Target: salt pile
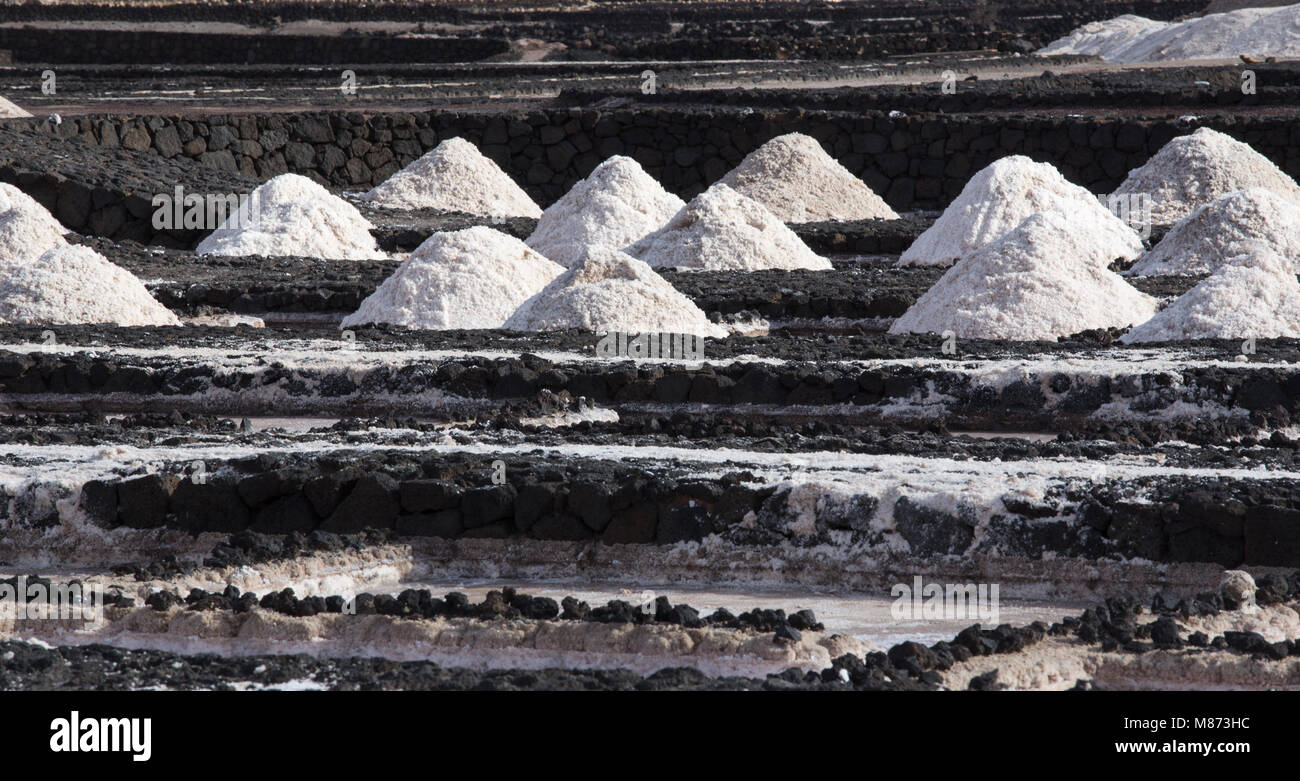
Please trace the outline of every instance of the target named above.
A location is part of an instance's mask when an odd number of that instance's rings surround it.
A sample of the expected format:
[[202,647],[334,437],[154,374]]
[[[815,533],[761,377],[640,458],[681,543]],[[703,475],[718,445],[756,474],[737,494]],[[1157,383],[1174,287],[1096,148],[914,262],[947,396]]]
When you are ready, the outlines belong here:
[[88,324],[107,323],[126,326],[151,325],[180,325],[178,318],[153,298],[142,283],[129,272],[113,264],[90,248],[76,245],[51,248],[37,259],[8,271],[0,282],[0,323],[30,325]]
[[1212,274],[1147,321],[1120,337],[1123,343],[1136,343],[1198,339],[1274,338],[1300,336],[1300,287],[1290,263],[1270,249],[1260,248],[1229,260]]
[[540,292],[524,303],[505,323],[505,328],[522,331],[537,331],[567,329],[633,333],[690,334],[721,337],[726,335],[726,329],[710,323],[702,310],[660,276],[648,265],[616,250],[596,246],[583,253],[574,266],[552,281]]
[[446,140],[365,194],[362,198],[379,206],[408,209],[427,208],[489,216],[538,218],[543,213],[539,206],[493,161],[485,156],[470,142],[457,137]]
[[1033,215],[1006,235],[963,256],[891,326],[890,334],[951,332],[962,338],[1019,340],[1053,340],[1086,330],[1128,326],[1148,319],[1155,311],[1156,301],[1127,284],[1120,276],[1106,269],[1109,257],[1088,240],[1086,226],[1058,212],[1045,212]]
[[1111,62],[1126,63],[1206,59],[1236,59],[1239,55],[1289,57],[1300,57],[1300,4],[1285,7],[1249,8],[1209,15],[1180,22],[1162,22],[1131,15],[1086,25],[1038,50],[1038,54],[1071,54],[1094,55]]
[[1215,271],[1228,259],[1239,253],[1236,249],[1244,242],[1259,242],[1278,253],[1294,265],[1300,260],[1300,206],[1262,188],[1250,188],[1221,196],[1200,207],[1173,226],[1156,246],[1139,260],[1127,273],[1136,276],[1197,275]]
[[1032,214],[1050,211],[1068,215],[1078,226],[1079,240],[1087,244],[1086,254],[1097,257],[1103,268],[1116,258],[1133,259],[1144,250],[1138,234],[1107,209],[1087,190],[1069,182],[1050,164],[1036,162],[1025,156],[1016,155],[999,159],[975,174],[935,223],[918,237],[900,257],[899,265],[947,265],[966,254],[999,238],[1019,225]]
[[67,243],[64,237],[67,231],[46,209],[28,195],[12,185],[0,182],[0,269],[12,267],[34,260],[47,250]]
[[814,138],[800,133],[791,133],[774,138],[746,156],[739,165],[725,175],[720,181],[740,193],[761,203],[782,221],[799,223],[832,220],[897,219],[899,215],[865,184],[826,153]]
[[758,202],[740,194],[724,184],[718,182],[696,197],[684,207],[662,228],[625,249],[626,253],[654,267],[671,267],[702,270],[726,270],[799,269],[826,270],[833,267],[829,261],[817,255],[784,223]]
[[20,118],[33,116],[32,114],[5,98],[0,97],[0,118]]
[[534,232],[526,239],[527,244],[551,259],[565,266],[573,266],[588,247],[623,248],[662,226],[685,205],[681,199],[666,191],[633,160],[624,156],[614,156],[603,162],[542,213]]
[[282,174],[271,179],[255,189],[235,213],[228,216],[224,222],[197,246],[197,253],[230,256],[262,255],[267,256],[298,256],[334,259],[377,259],[383,257],[369,231],[373,227],[356,208],[306,177],[294,174]]
[[1181,219],[1198,207],[1228,193],[1253,187],[1268,189],[1289,200],[1300,203],[1300,186],[1265,157],[1246,144],[1208,128],[1200,128],[1192,134],[1173,139],[1165,145],[1142,166],[1132,171],[1116,191],[1115,195],[1136,196],[1144,194],[1151,202],[1152,218],[1155,223],[1171,223]]
[[517,239],[487,227],[478,226],[454,232],[436,233],[420,245],[377,290],[365,299],[357,310],[342,321],[342,327],[371,323],[387,323],[421,329],[498,329],[518,307],[563,272],[564,268],[542,256]]

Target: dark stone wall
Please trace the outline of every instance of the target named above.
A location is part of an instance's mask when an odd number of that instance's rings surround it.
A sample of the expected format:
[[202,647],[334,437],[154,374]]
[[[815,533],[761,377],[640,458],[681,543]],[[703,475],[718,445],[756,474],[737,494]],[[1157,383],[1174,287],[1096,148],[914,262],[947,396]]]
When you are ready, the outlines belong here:
[[1294,177],[1300,177],[1300,127],[1287,117],[1209,117],[1193,125],[1171,120],[1145,121],[1103,118],[1017,118],[923,114],[892,118],[879,112],[696,110],[644,107],[614,110],[556,108],[511,115],[448,111],[376,114],[344,113],[135,117],[95,116],[68,118],[61,126],[37,125],[53,132],[103,146],[152,151],[165,159],[190,158],[215,169],[262,179],[286,172],[302,173],[338,189],[368,189],[448,137],[461,136],[477,145],[544,205],[551,203],[604,159],[617,153],[632,156],[669,189],[686,198],[704,189],[767,139],[796,130],[819,138],[826,150],[899,210],[944,208],[977,170],[1005,155],[1022,154],[1054,164],[1069,179],[1093,191],[1109,192],[1167,141],[1205,124],[1252,145]]
[[202,34],[102,29],[64,30],[9,28],[0,30],[0,50],[10,51],[13,63],[114,64],[209,64],[287,62],[306,64],[346,64],[400,62],[434,63],[475,61],[506,52],[510,46],[505,38],[400,38],[388,36],[331,36]]

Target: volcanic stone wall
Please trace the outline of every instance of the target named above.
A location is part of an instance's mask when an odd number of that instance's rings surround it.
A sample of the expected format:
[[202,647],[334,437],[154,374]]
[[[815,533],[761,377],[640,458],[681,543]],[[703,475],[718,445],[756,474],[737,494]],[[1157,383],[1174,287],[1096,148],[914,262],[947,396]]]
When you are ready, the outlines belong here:
[[[543,204],[550,204],[606,157],[620,153],[633,157],[669,189],[687,198],[701,191],[765,141],[782,133],[800,131],[818,138],[829,152],[898,210],[944,208],[977,170],[1005,155],[1022,154],[1054,164],[1069,179],[1095,192],[1108,192],[1170,139],[1195,129],[1175,120],[1144,121],[1101,118],[1017,118],[927,114],[893,118],[879,112],[729,111],[644,108],[610,110],[558,108],[508,115],[445,111],[427,113],[169,116],[86,116],[38,127],[103,146],[152,151],[165,158],[187,157],[219,170],[264,179],[286,171],[305,174],[337,188],[367,190],[448,137],[461,136],[477,145]],[[1221,116],[1200,121],[1250,144],[1293,176],[1300,177],[1300,128],[1289,117],[1235,117]]]
[[83,64],[197,63],[202,64],[285,62],[312,64],[350,64],[388,62],[418,62],[435,63],[477,61],[508,51],[509,43],[502,37],[470,38],[404,38],[388,36],[340,36],[203,34],[104,29],[59,30],[19,28],[0,28],[0,50],[10,51],[13,62]]
[[[536,539],[668,544],[715,534],[742,544],[830,542],[829,532],[846,531],[870,546],[883,542],[861,522],[877,511],[879,498],[866,493],[843,505],[819,507],[812,536],[793,536],[790,521],[800,513],[787,486],[752,486],[743,472],[705,479],[596,461],[567,463],[511,458],[503,483],[493,484],[490,457],[448,454],[424,458],[379,454],[292,460],[273,455],[206,465],[200,477],[165,471],[124,478],[95,480],[84,484],[77,504],[93,523],[109,528],[178,528],[189,532],[354,533],[373,528],[411,537],[474,538],[530,537]],[[901,498],[891,510],[896,529],[916,555],[959,555],[992,546],[1005,555],[1041,556],[1044,552],[1092,558],[1119,553],[1158,561],[1297,566],[1300,560],[1294,529],[1300,518],[1294,487],[1274,488],[1263,483],[1227,481],[1204,490],[1180,480],[1150,486],[1155,499],[1139,502],[1127,498],[1128,490],[1100,487],[1087,494],[1055,497],[1039,504],[1005,497],[1007,512],[989,520],[982,543],[975,538],[972,519]],[[29,520],[30,525],[53,525],[57,516]]]

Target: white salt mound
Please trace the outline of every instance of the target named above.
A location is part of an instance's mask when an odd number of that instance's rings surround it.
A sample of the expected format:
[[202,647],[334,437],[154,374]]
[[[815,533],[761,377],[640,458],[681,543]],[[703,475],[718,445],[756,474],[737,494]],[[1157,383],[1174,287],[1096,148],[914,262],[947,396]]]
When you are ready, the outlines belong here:
[[958,337],[1025,341],[1053,340],[1089,329],[1124,327],[1147,320],[1156,310],[1156,302],[1104,267],[1105,256],[1094,251],[1088,255],[1089,242],[1080,223],[1058,212],[1044,212],[1033,215],[1006,235],[963,256],[891,326],[890,333],[941,333],[951,329]]
[[1258,249],[1229,260],[1208,277],[1144,323],[1137,326],[1121,337],[1123,343],[1135,343],[1200,339],[1226,339],[1300,337],[1300,285],[1288,260],[1268,249]]
[[1208,128],[1200,128],[1193,133],[1173,139],[1165,145],[1142,166],[1132,171],[1116,191],[1117,196],[1146,194],[1151,203],[1153,221],[1157,223],[1173,223],[1220,196],[1252,187],[1268,189],[1289,200],[1300,203],[1300,186],[1269,160],[1248,145]]
[[1243,243],[1258,242],[1278,253],[1296,268],[1300,262],[1300,205],[1261,188],[1250,188],[1221,196],[1200,207],[1174,225],[1157,244],[1128,271],[1128,275],[1149,276],[1198,275],[1214,271],[1230,258],[1240,254],[1239,248]]
[[685,204],[680,198],[668,192],[629,157],[614,156],[603,162],[542,213],[535,229],[525,243],[563,266],[573,266],[589,247],[621,249],[664,225]]
[[716,183],[687,204],[662,228],[625,249],[626,253],[657,268],[668,267],[703,270],[726,270],[799,269],[826,270],[833,267],[829,261],[817,255],[784,223],[758,202],[740,194],[724,184]]
[[1071,54],[1094,55],[1111,62],[1126,63],[1207,59],[1234,59],[1241,55],[1260,57],[1271,56],[1286,58],[1300,56],[1300,4],[1282,7],[1246,8],[1224,13],[1211,14],[1177,23],[1156,21],[1131,15],[1085,25],[1039,50],[1037,54]]
[[1001,237],[1035,213],[1051,211],[1066,215],[1078,226],[1077,235],[1085,246],[1079,248],[1105,268],[1116,258],[1133,259],[1144,251],[1138,234],[1101,204],[1096,197],[1085,189],[1069,182],[1050,164],[1036,162],[1025,156],[1016,155],[999,159],[975,174],[945,211],[900,257],[899,265],[948,265],[964,255]]
[[379,206],[410,209],[427,208],[489,216],[538,218],[542,213],[540,207],[493,161],[485,156],[470,142],[457,137],[446,140],[365,194],[362,198]]
[[254,190],[243,205],[197,246],[197,253],[230,256],[260,255],[271,256],[297,256],[336,259],[377,259],[383,257],[369,231],[373,226],[356,208],[306,177],[294,174],[282,174],[271,179]]
[[35,200],[14,186],[0,182],[0,269],[10,268],[36,259],[48,249],[67,244],[65,237],[67,229]]
[[678,333],[720,337],[726,335],[726,329],[709,322],[705,313],[646,264],[616,250],[598,247],[589,250],[570,268],[522,305],[505,323],[505,328],[522,331],[573,329],[635,333]]
[[761,203],[781,220],[796,223],[833,220],[896,219],[900,216],[864,183],[827,154],[814,138],[800,133],[791,133],[774,138],[749,154],[719,181],[740,193]]
[[21,208],[11,208],[0,213],[0,271],[18,266],[36,259],[46,251],[57,246],[66,245],[65,230],[61,224],[46,212],[43,216],[26,211]]
[[520,240],[484,226],[478,226],[458,231],[436,233],[420,245],[354,312],[343,319],[342,327],[371,323],[387,323],[419,329],[497,329],[523,303],[565,270],[528,247]]
[[0,324],[47,325],[110,323],[125,326],[152,325],[179,325],[180,321],[174,314],[155,300],[137,278],[87,247],[74,245],[51,248],[35,260],[12,269],[0,281]]
[[0,97],[0,118],[20,118],[34,116],[24,109],[5,98]]

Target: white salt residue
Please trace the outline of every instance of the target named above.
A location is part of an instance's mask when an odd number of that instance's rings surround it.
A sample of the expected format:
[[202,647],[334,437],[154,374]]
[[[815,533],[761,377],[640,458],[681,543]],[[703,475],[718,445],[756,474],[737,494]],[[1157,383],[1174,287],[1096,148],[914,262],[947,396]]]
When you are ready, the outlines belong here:
[[1109,20],[1092,22],[1074,30],[1066,36],[1050,43],[1035,53],[1042,55],[1093,55],[1108,60],[1114,60],[1126,49],[1134,45],[1135,41],[1170,26],[1170,22],[1158,21],[1135,15],[1126,14]]
[[833,267],[829,261],[817,255],[785,224],[757,201],[740,194],[724,184],[718,182],[695,198],[675,215],[664,227],[623,250],[653,267],[671,267],[702,270],[729,270],[796,269],[828,270]]
[[1229,258],[1240,254],[1244,243],[1257,242],[1275,251],[1291,262],[1293,270],[1300,259],[1300,203],[1291,202],[1264,188],[1250,188],[1221,196],[1197,209],[1174,225],[1158,244],[1138,261],[1127,273],[1134,276],[1197,275],[1215,271]]
[[1258,187],[1270,190],[1286,199],[1300,203],[1300,186],[1268,159],[1248,145],[1208,128],[1200,128],[1191,134],[1171,140],[1142,166],[1130,172],[1115,194],[1129,196],[1146,196],[1150,201],[1153,222],[1173,223],[1220,196],[1243,189]]
[[34,116],[24,109],[5,98],[0,97],[0,118],[20,118]]
[[1199,339],[1272,338],[1300,336],[1300,286],[1289,261],[1268,249],[1262,248],[1229,260],[1215,272],[1147,321],[1121,337],[1121,342],[1130,343]]
[[428,208],[490,216],[539,218],[543,211],[495,162],[485,156],[470,142],[457,137],[448,139],[365,194],[362,198],[377,205],[392,208]]
[[1025,156],[1016,155],[1000,159],[976,173],[940,217],[900,256],[899,265],[948,265],[968,253],[997,239],[1018,226],[1033,213],[1052,211],[1067,215],[1077,226],[1077,235],[1085,238],[1088,244],[1086,255],[1104,267],[1117,258],[1133,259],[1139,256],[1143,248],[1137,233],[1109,211],[1087,190],[1069,182],[1050,164],[1036,162]]
[[685,205],[681,199],[665,190],[632,159],[624,156],[614,156],[597,166],[588,177],[574,185],[567,193],[543,212],[534,231],[527,239],[527,244],[561,265],[572,266],[580,260],[587,248],[598,247],[619,250],[662,226]]
[[1176,23],[1160,22],[1129,15],[1084,26],[1039,50],[1038,54],[1076,54],[1095,55],[1112,62],[1128,63],[1206,59],[1231,59],[1242,55],[1255,56],[1300,57],[1300,4],[1282,7],[1248,8],[1191,19]]
[[65,237],[67,229],[42,206],[24,192],[6,183],[0,183],[0,269],[10,268],[36,259],[48,249],[67,244]]
[[373,227],[356,208],[306,177],[294,174],[282,174],[271,179],[254,190],[240,208],[199,244],[196,250],[199,254],[238,256],[252,255],[309,257],[335,259],[377,259],[383,257],[369,231]]
[[564,270],[517,239],[487,227],[479,226],[453,232],[435,233],[418,247],[378,289],[364,300],[356,312],[344,318],[342,327],[371,323],[389,323],[414,328],[437,329],[488,329],[501,327],[507,318],[527,299],[537,293]]
[[1108,251],[1100,250],[1084,224],[1054,211],[1034,214],[1005,236],[963,256],[891,326],[890,333],[940,333],[950,330],[958,337],[1017,340],[1052,340],[1089,329],[1123,327],[1148,319],[1155,312],[1156,302],[1107,269]]
[[180,325],[178,318],[153,298],[141,282],[127,271],[113,264],[88,247],[70,245],[52,248],[36,260],[18,267],[6,274],[0,284],[0,323],[30,325],[84,324],[109,323],[126,326],[143,325]]
[[783,221],[796,223],[833,220],[896,219],[900,216],[863,182],[828,155],[814,138],[800,133],[791,133],[774,138],[746,156],[738,166],[726,174],[720,181],[740,193],[761,203]]
[[605,248],[594,248],[587,251],[574,266],[548,284],[542,291],[525,302],[505,323],[505,328],[522,331],[536,331],[566,329],[636,333],[676,333],[720,337],[727,335],[725,328],[710,323],[702,310],[644,263],[620,252]]

